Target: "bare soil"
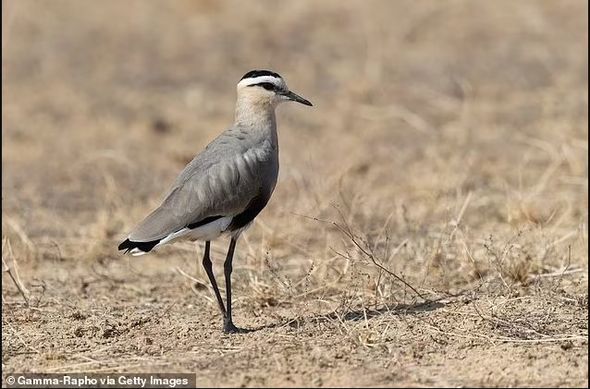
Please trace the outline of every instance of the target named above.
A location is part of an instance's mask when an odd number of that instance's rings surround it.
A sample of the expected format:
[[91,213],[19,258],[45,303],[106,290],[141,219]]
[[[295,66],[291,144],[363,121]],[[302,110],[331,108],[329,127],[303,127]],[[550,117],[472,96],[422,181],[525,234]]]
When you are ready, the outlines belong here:
[[[292,387],[297,386],[438,386],[588,386],[588,23],[586,2],[358,1],[239,2],[195,1],[3,1],[2,230],[2,372],[195,372],[198,386]],[[272,201],[238,243],[234,272],[234,321],[252,332],[226,336],[200,260],[203,247],[186,241],[139,258],[123,256],[115,248],[131,227],[156,206],[179,170],[232,120],[235,83],[248,69],[269,68],[282,73],[293,90],[314,102],[314,109],[293,105],[278,108],[282,174]],[[220,284],[227,241],[213,243],[214,264]]]

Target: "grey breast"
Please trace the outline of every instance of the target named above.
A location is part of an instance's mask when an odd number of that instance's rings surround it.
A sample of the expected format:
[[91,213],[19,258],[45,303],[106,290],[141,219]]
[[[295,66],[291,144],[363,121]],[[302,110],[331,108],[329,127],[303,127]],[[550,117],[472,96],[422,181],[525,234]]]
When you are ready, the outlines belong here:
[[[129,239],[133,241],[146,242],[161,239],[191,224],[213,217],[237,216],[242,214],[250,207],[256,208],[254,216],[265,206],[275,187],[278,174],[278,146],[272,142],[271,138],[242,127],[232,127],[220,135],[189,163],[180,174],[161,205],[149,215],[131,232]],[[233,227],[239,227],[235,222]]]

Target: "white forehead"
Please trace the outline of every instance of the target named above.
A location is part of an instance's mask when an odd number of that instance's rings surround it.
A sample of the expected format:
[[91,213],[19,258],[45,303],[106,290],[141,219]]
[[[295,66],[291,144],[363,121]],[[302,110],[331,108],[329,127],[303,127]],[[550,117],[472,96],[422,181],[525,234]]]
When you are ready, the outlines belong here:
[[271,83],[282,89],[286,89],[286,85],[285,81],[281,78],[268,75],[264,75],[266,76],[261,76],[249,78],[246,78],[242,80],[237,84],[238,88],[244,87],[261,83]]

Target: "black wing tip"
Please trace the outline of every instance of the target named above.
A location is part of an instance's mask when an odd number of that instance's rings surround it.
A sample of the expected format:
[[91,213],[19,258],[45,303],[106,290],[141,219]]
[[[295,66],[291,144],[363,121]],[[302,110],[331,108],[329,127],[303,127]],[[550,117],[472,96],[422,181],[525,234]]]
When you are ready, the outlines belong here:
[[118,250],[122,250],[129,249],[131,247],[132,243],[129,239],[126,239],[125,241],[119,244],[118,249]]
[[125,250],[125,254],[136,248],[146,253],[152,250],[160,241],[160,240],[151,241],[147,242],[134,242],[127,239],[118,245],[118,250]]

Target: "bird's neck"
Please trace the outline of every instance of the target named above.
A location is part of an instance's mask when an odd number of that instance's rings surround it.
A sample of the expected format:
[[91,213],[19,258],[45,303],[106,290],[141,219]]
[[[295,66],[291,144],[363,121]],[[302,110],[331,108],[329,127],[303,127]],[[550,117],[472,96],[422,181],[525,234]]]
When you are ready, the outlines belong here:
[[235,124],[241,126],[249,128],[252,131],[260,132],[265,137],[271,138],[274,145],[278,144],[277,138],[275,108],[269,104],[242,104],[238,101],[235,114]]

